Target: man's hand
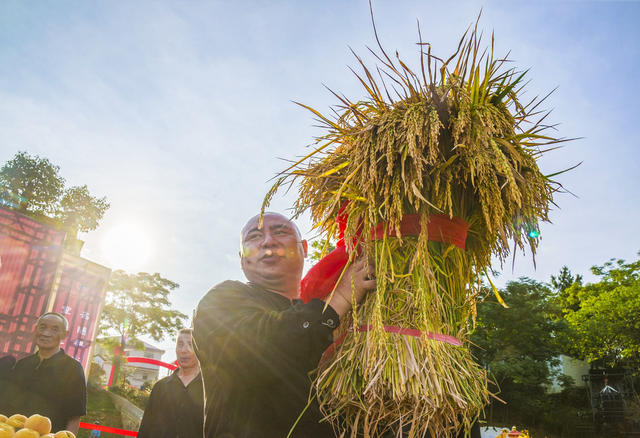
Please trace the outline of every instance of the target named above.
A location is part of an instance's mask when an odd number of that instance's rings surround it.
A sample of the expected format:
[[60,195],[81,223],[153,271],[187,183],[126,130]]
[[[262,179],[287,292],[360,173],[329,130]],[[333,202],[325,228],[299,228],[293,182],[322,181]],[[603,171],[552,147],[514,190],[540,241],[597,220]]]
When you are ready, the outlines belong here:
[[347,268],[337,286],[329,303],[331,306],[341,318],[350,310],[354,301],[357,303],[361,301],[367,292],[375,289],[376,285],[376,280],[374,276],[375,270],[372,264],[363,258],[359,258]]

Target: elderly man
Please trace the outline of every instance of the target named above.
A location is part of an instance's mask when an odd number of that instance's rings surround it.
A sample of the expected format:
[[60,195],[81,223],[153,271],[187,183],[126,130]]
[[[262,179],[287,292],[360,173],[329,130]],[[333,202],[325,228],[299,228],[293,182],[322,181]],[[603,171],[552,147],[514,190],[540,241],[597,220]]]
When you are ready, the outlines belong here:
[[205,425],[204,434],[206,438],[284,438],[288,436],[304,438],[321,438],[333,436],[330,425],[318,422],[321,418],[317,404],[310,395],[311,380],[309,373],[316,368],[323,351],[333,342],[333,332],[342,316],[350,310],[353,300],[360,301],[367,290],[375,289],[375,282],[365,261],[358,261],[349,268],[338,285],[329,304],[319,299],[304,303],[297,299],[304,260],[307,253],[307,242],[301,238],[298,228],[283,215],[266,212],[261,225],[259,216],[251,218],[242,230],[241,267],[249,283],[226,281],[212,288],[199,304],[194,319],[194,336],[196,351],[201,363],[205,390]]
[[66,430],[77,433],[81,415],[86,415],[86,386],[84,372],[80,363],[67,355],[60,347],[60,343],[68,335],[68,322],[62,314],[52,312],[41,315],[35,324],[34,341],[38,348],[37,352],[18,361],[15,365],[11,377],[15,387],[10,402],[13,408],[12,413],[19,413],[29,416],[36,413],[49,417],[52,423],[52,431]]
[[192,329],[187,328],[179,330],[176,342],[176,355],[179,368],[170,375],[158,381],[153,387],[138,433],[138,438],[194,438],[202,435],[203,425],[203,388],[199,364],[194,352],[192,342]]

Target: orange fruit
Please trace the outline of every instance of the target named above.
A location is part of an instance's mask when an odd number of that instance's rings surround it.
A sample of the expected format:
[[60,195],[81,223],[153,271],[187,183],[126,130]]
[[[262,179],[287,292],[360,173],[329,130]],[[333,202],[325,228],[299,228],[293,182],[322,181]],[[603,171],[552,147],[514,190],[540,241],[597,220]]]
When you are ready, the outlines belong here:
[[24,424],[27,419],[27,417],[21,414],[15,414],[8,418],[8,419],[6,423],[14,427],[15,428],[23,428]]
[[62,431],[58,431],[58,432],[54,434],[54,438],[76,438],[75,434],[69,431],[64,430]]
[[9,418],[4,415],[0,414],[0,423],[6,423],[8,419]]
[[40,434],[36,431],[31,429],[25,428],[18,430],[14,435],[13,438],[40,438]]
[[12,438],[14,435],[14,431],[15,431],[14,427],[4,423],[0,423],[0,438]]
[[44,416],[38,414],[34,414],[28,418],[24,423],[24,427],[30,429],[37,431],[41,435],[48,434],[51,430],[51,423],[50,419]]

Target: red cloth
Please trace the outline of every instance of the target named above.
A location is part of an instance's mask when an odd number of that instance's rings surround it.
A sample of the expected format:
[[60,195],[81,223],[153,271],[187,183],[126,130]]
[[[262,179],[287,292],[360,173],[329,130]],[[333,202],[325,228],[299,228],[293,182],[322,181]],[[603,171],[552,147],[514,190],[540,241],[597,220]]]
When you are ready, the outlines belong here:
[[[341,274],[349,259],[344,242],[344,236],[347,218],[343,207],[336,218],[339,229],[339,238],[336,249],[330,253],[312,267],[301,281],[301,298],[305,303],[315,298],[323,299],[333,290]],[[427,227],[429,240],[452,244],[464,250],[468,227],[466,222],[458,218],[450,218],[446,215],[440,214],[431,214]],[[417,236],[421,231],[420,221],[420,215],[410,214],[403,217],[400,224],[401,235]],[[371,233],[371,237],[377,240],[383,237],[386,229],[386,236],[396,236],[395,230],[386,223],[379,223]]]

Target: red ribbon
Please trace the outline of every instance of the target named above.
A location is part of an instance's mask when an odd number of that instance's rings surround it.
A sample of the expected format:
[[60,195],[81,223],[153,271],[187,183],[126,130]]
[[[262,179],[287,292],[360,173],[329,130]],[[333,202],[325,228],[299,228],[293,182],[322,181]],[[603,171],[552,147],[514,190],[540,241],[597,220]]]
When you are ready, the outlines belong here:
[[[424,334],[426,338],[456,346],[461,346],[464,344],[460,340],[453,336],[426,331],[424,332],[420,330],[385,325],[383,328],[385,332],[416,337],[420,337]],[[344,341],[348,333],[347,332],[334,341],[334,343],[327,348],[323,354],[322,360],[325,360],[329,358],[335,353],[335,349]],[[367,332],[373,329],[373,325],[362,325],[355,329],[359,332]]]
[[[458,218],[451,218],[445,214],[435,214],[429,215],[427,226],[428,240],[452,244],[464,250],[469,226],[466,222]],[[421,228],[421,223],[420,216],[416,214],[403,215],[399,225],[401,235],[416,236],[420,234]],[[379,240],[383,238],[385,234],[392,237],[396,237],[396,229],[390,225],[383,223],[379,223],[375,229],[375,235],[372,229],[372,238]]]
[[79,427],[85,429],[96,430],[105,432],[125,436],[129,436],[136,437],[138,436],[138,432],[128,430],[109,427],[95,424],[80,422]]
[[161,366],[169,369],[173,371],[179,367],[175,364],[168,363],[158,360],[150,358],[140,357],[127,357],[126,359],[128,363],[144,363]]
[[[411,329],[385,325],[383,327],[385,332],[419,337],[423,334],[429,339],[435,340],[457,346],[462,346],[463,344],[460,340],[453,336],[436,333],[427,331],[423,332],[417,329]],[[359,332],[367,332],[372,330],[373,326],[371,325],[363,325],[357,328]]]
[[[315,298],[323,299],[333,290],[349,259],[344,242],[344,236],[348,216],[344,213],[345,205],[341,209],[336,219],[339,229],[339,238],[336,249],[330,253],[312,267],[301,281],[300,286],[301,291],[300,296],[303,301],[307,302]],[[452,244],[464,250],[469,225],[460,218],[449,218],[446,214],[430,214],[427,229],[429,240]],[[416,214],[408,214],[403,217],[399,225],[401,235],[415,236],[421,232],[420,216]],[[378,240],[386,236],[396,237],[396,229],[387,223],[380,223],[371,232],[372,239]]]

